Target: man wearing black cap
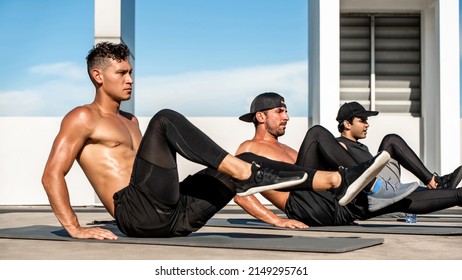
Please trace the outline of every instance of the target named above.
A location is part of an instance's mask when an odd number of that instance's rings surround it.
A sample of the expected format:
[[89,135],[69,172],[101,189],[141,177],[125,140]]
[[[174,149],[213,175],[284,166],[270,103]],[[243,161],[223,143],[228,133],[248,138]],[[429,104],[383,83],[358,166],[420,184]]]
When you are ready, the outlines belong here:
[[[372,183],[351,202],[345,206],[341,206],[330,192],[302,191],[293,190],[289,193],[285,192],[269,191],[261,194],[286,214],[290,219],[281,218],[262,205],[255,196],[241,197],[235,197],[235,202],[256,218],[279,227],[302,228],[308,225],[313,226],[340,225],[359,219],[367,219],[380,215],[394,212],[427,213],[462,204],[462,189],[426,190],[410,193],[417,187],[417,183],[397,185],[389,178],[379,178]],[[307,133],[298,153],[293,149],[279,142],[278,137],[284,135],[286,126],[289,119],[284,98],[274,93],[265,93],[256,97],[252,103],[250,112],[240,117],[241,120],[254,123],[256,130],[254,138],[243,142],[235,154],[252,153],[272,159],[319,170],[334,170],[340,166],[350,166],[357,165],[360,161],[354,159],[350,151],[342,147],[332,134],[323,127],[318,125],[311,128]],[[359,113],[363,118],[378,114],[373,111],[367,111],[359,105],[343,107],[342,112],[350,111],[354,114]],[[368,192],[375,189],[382,190],[376,197],[382,196],[383,200],[377,200],[371,212]],[[266,106],[257,106],[264,103]]]
[[[382,170],[383,177],[389,177],[399,182],[400,164],[421,180],[430,189],[440,188],[445,189],[453,189],[457,187],[462,178],[462,165],[455,169],[453,173],[444,176],[440,176],[435,173],[430,172],[415,153],[400,136],[393,134],[388,134],[383,138],[379,147],[379,151],[387,150],[390,154],[392,159],[384,170]],[[366,138],[369,125],[367,121],[369,116],[376,116],[380,112],[374,111],[369,111],[357,102],[349,102],[342,105],[339,109],[336,120],[339,122],[338,129],[341,135],[338,140],[357,162],[366,161],[372,157],[367,147],[358,140]]]

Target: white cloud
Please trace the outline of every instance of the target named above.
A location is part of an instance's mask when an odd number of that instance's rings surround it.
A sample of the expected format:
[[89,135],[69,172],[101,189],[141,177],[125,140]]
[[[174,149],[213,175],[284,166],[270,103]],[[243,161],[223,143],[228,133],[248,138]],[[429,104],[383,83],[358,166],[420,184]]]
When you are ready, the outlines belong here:
[[59,116],[63,115],[76,106],[92,102],[94,93],[93,85],[89,84],[65,81],[53,80],[37,87],[33,88],[10,91],[0,92],[0,116]]
[[28,72],[31,73],[38,73],[44,76],[52,76],[51,79],[47,77],[40,79],[38,84],[30,81],[36,77],[24,77],[24,81],[17,90],[0,91],[0,116],[59,116],[63,115],[73,108],[79,105],[92,102],[94,94],[94,89],[89,79],[83,80],[86,74],[84,67],[79,67],[71,63],[65,62],[46,65],[42,65],[31,67]]
[[29,68],[28,71],[29,73],[38,74],[44,76],[53,76],[62,78],[66,79],[77,80],[83,80],[87,78],[87,74],[86,70],[71,62],[57,62],[59,63],[37,65]]
[[236,116],[248,112],[251,101],[257,94],[267,91],[276,91],[285,97],[289,108],[289,112],[293,115],[306,115],[307,109],[308,76],[307,61],[301,61],[292,63],[216,71],[209,71],[186,73],[169,76],[135,77],[135,108],[137,115],[151,115],[163,108],[171,108],[177,110],[186,115],[193,116]]
[[[140,116],[150,116],[162,108],[172,108],[188,116],[237,116],[247,112],[251,102],[257,94],[267,91],[276,91],[285,97],[291,116],[305,116],[307,111],[307,61],[301,61],[287,64],[262,66],[216,71],[208,71],[185,73],[167,76],[135,77],[135,113]],[[12,90],[0,92],[0,116],[59,116],[63,115],[76,106],[92,102],[94,97],[94,89],[86,74],[86,69],[67,62],[44,65],[40,65],[29,68],[31,73],[43,75],[36,86],[27,81],[32,77],[24,77],[23,87]]]

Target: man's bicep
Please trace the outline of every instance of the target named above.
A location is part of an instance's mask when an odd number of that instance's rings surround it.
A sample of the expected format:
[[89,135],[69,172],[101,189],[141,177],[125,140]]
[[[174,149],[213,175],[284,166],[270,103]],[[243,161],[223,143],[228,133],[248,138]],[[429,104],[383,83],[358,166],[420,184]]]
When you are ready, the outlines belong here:
[[53,172],[61,172],[65,174],[69,171],[74,161],[89,137],[89,127],[77,119],[66,116],[63,120],[60,130],[53,143],[47,165]]

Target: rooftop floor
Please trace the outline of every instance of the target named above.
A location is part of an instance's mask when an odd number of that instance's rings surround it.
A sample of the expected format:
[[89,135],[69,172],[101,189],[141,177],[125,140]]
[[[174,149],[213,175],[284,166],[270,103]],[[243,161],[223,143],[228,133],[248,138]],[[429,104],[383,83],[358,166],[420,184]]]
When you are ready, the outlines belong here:
[[[103,243],[99,242],[70,242],[0,238],[0,259],[5,260],[244,260],[248,259],[269,260],[422,260],[462,260],[462,236],[447,236],[363,233],[333,232],[298,231],[289,230],[285,231],[268,229],[255,229],[210,227],[206,226],[198,232],[236,232],[274,234],[287,234],[299,236],[324,237],[348,237],[381,238],[385,240],[383,244],[344,253],[313,253],[260,250],[227,249],[155,245]],[[35,225],[60,225],[48,206],[1,206],[0,211],[0,229],[21,227]],[[82,207],[76,209],[81,224],[84,225],[95,220],[112,220],[102,207]],[[216,218],[252,218],[237,206],[229,205],[216,214]],[[419,221],[418,225],[451,226],[462,227],[462,208],[456,206],[449,215],[456,218],[453,223],[445,222],[427,222]],[[361,223],[404,224],[395,219],[361,221]]]

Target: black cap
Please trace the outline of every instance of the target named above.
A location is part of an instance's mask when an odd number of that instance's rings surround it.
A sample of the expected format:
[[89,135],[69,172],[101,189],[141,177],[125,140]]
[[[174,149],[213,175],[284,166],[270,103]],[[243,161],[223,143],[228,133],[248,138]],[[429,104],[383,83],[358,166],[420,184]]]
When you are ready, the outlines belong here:
[[256,112],[262,111],[274,108],[281,107],[286,107],[284,98],[278,94],[273,92],[266,92],[257,96],[252,102],[250,108],[250,113],[245,114],[239,117],[240,120],[247,122],[253,122],[254,117]]
[[347,103],[344,103],[339,109],[338,114],[336,119],[338,122],[342,122],[342,121],[351,119],[354,117],[365,117],[374,116],[378,115],[379,111],[369,111],[367,110],[361,105],[357,102],[351,102]]

